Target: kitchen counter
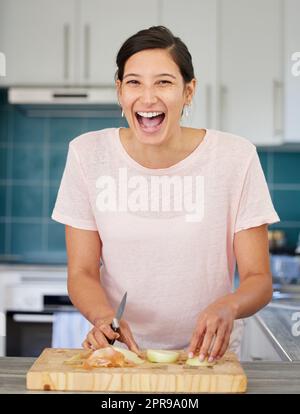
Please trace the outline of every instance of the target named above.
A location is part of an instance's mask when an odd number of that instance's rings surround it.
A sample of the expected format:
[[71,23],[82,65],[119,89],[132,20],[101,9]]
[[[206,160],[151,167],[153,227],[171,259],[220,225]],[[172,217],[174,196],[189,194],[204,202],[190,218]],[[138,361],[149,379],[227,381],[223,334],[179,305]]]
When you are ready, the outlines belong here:
[[295,305],[288,301],[285,303],[277,303],[275,300],[255,315],[255,317],[258,321],[283,361],[300,361],[300,305]]
[[[291,393],[300,394],[300,362],[246,362],[242,364],[248,378],[248,388],[247,393]],[[47,391],[26,391],[26,373],[29,369],[35,360],[34,358],[1,357],[0,360],[0,394],[39,393],[37,394],[48,393],[58,393]]]

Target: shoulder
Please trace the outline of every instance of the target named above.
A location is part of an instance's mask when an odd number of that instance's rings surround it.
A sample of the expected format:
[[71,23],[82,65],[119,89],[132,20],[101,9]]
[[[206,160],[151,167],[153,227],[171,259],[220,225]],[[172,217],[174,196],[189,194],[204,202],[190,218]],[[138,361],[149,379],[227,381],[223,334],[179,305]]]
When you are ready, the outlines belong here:
[[212,140],[212,144],[217,152],[218,150],[222,155],[232,159],[232,158],[242,160],[244,161],[253,157],[254,153],[256,153],[256,146],[248,139],[242,136],[234,134],[227,132],[216,130],[209,130],[211,135],[207,138]]
[[109,144],[114,139],[116,132],[117,128],[106,128],[106,129],[91,131],[82,134],[74,138],[69,142],[70,146],[76,150],[82,150],[87,149],[91,150],[95,146],[104,146]]
[[114,142],[118,128],[107,128],[100,130],[90,131],[80,135],[71,140],[69,144],[69,150],[73,151],[78,159],[83,163],[89,163],[95,160],[107,158],[107,154],[114,154]]

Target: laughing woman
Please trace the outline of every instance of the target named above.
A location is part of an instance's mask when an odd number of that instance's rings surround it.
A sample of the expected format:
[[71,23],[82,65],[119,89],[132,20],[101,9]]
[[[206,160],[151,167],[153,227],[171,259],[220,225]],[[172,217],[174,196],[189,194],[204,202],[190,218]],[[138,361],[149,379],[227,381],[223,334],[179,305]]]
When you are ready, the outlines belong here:
[[[267,304],[272,296],[272,276],[270,272],[267,229],[269,224],[280,221],[273,206],[255,146],[245,138],[217,130],[188,128],[180,126],[181,118],[191,103],[195,92],[196,84],[191,56],[185,44],[165,27],[157,26],[139,32],[127,39],[117,54],[116,90],[120,105],[128,123],[129,128],[111,128],[85,133],[70,141],[67,160],[52,218],[66,225],[66,241],[68,260],[68,289],[71,300],[78,309],[94,326],[84,341],[84,347],[98,348],[107,346],[109,339],[116,339],[135,352],[142,348],[177,349],[186,348],[190,356],[199,355],[200,359],[218,359],[229,349],[239,354],[243,328],[243,319],[252,315]],[[127,303],[118,334],[109,327],[124,291],[128,293]],[[236,263],[238,268],[240,280],[238,289],[233,290],[233,280]]]

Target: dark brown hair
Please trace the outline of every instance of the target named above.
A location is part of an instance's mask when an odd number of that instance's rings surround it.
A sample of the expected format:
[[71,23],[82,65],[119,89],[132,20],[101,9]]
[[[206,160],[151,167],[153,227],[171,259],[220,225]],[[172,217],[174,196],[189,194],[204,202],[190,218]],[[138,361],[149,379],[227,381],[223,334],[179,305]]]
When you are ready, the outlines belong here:
[[169,29],[164,26],[152,26],[152,27],[140,31],[130,37],[124,42],[119,51],[116,58],[116,63],[118,68],[115,75],[115,80],[123,81],[124,70],[126,61],[133,55],[138,52],[149,49],[167,49],[176,64],[179,68],[185,84],[188,83],[195,77],[191,54],[189,52],[187,47],[179,37],[175,37]]

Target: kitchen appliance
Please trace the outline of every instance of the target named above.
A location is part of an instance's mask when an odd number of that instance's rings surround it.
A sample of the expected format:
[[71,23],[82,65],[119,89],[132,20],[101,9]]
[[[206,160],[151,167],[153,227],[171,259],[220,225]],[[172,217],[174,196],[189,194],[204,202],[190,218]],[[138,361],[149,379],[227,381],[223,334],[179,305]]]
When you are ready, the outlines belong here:
[[11,283],[7,282],[2,288],[3,297],[4,303],[2,309],[6,331],[4,339],[4,350],[3,354],[9,356],[38,356],[45,346],[51,346],[53,322],[53,316],[55,312],[64,311],[74,311],[67,292],[67,273],[64,269],[63,271],[23,271],[17,272],[15,279]]
[[76,88],[69,87],[65,88],[20,87],[12,87],[8,89],[8,103],[16,105],[19,110],[30,117],[57,117],[62,118],[66,117],[83,118],[121,118],[121,113],[117,98],[117,94],[114,86],[102,86],[104,87]]
[[53,88],[31,87],[12,87],[8,89],[8,102],[12,104],[49,104],[53,105],[62,104],[99,104],[103,105],[112,104],[117,104],[117,94],[114,86],[105,86],[107,87],[89,88],[74,88],[70,87],[66,88]]
[[18,310],[6,310],[6,356],[37,357],[45,347],[50,347],[52,342],[52,338],[54,318],[54,313],[68,310],[70,313],[76,311],[67,295],[45,295],[43,299],[44,305],[42,311]]
[[199,367],[186,365],[185,361],[187,357],[186,353],[182,351],[179,358],[179,362],[167,364],[146,362],[134,367],[82,369],[73,365],[65,364],[65,361],[76,355],[81,350],[67,349],[45,349],[27,373],[27,388],[33,390],[85,391],[140,392],[185,392],[189,393],[210,392],[222,392],[226,393],[239,392],[245,392],[247,387],[247,377],[241,365],[233,353],[227,353],[212,367]]

